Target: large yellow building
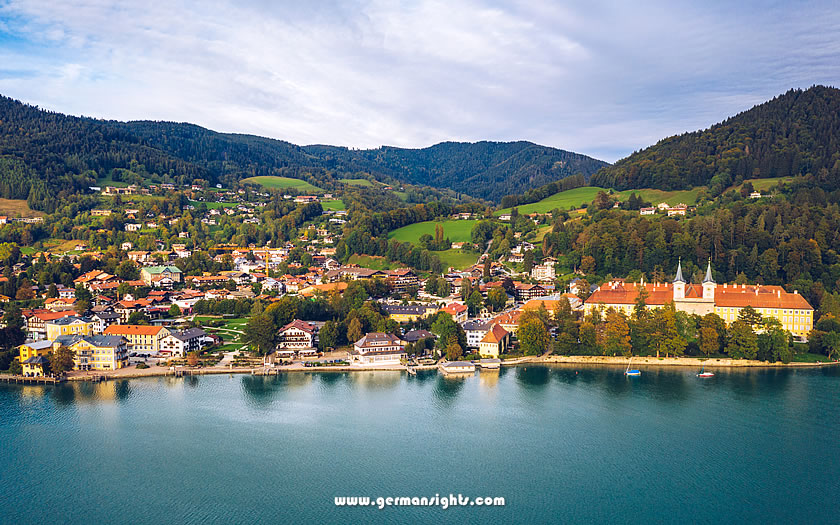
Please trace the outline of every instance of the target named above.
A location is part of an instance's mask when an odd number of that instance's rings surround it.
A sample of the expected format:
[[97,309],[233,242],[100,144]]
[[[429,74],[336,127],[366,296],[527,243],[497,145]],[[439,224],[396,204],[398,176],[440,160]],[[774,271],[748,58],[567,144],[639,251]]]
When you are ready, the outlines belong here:
[[69,316],[45,322],[46,339],[53,341],[61,336],[74,335],[91,335],[97,323],[90,319],[84,317],[72,316]]
[[48,355],[52,350],[52,342],[43,340],[24,344],[19,347],[19,359],[22,369],[23,376],[44,376],[44,365]]
[[801,340],[806,340],[813,327],[813,308],[798,292],[790,293],[779,286],[716,284],[713,279],[710,264],[707,268],[706,276],[701,285],[689,284],[684,279],[679,265],[674,283],[627,283],[620,280],[612,281],[601,286],[585,301],[584,308],[586,315],[597,309],[613,308],[628,315],[633,312],[640,291],[643,287],[647,292],[646,304],[648,308],[658,308],[673,301],[677,310],[700,315],[715,313],[728,324],[736,320],[741,309],[751,307],[764,317],[771,317],[779,320],[783,328]]
[[128,362],[128,355],[126,341],[123,337],[110,335],[81,336],[67,346],[75,352],[75,368],[79,370],[114,370],[125,367]]
[[161,348],[160,341],[170,333],[167,329],[163,327],[140,325],[118,325],[114,324],[107,327],[102,335],[122,336],[128,341],[128,350],[132,352],[139,352],[158,353]]

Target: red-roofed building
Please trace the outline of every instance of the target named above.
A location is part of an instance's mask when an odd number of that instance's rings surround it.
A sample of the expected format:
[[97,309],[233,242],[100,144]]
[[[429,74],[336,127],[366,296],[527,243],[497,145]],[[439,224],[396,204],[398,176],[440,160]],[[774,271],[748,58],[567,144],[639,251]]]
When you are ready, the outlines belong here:
[[677,310],[700,315],[715,313],[728,324],[736,320],[741,309],[749,306],[765,317],[777,318],[785,330],[802,339],[806,339],[813,326],[813,308],[798,292],[790,293],[780,286],[718,284],[713,281],[710,264],[707,268],[706,276],[702,284],[688,284],[682,276],[681,266],[679,264],[676,277],[673,283],[627,283],[620,281],[612,281],[601,286],[585,301],[584,308],[586,314],[597,308],[601,309],[614,308],[628,315],[632,312],[641,289],[645,288],[648,296],[645,301],[648,308],[658,308],[673,301]]
[[453,319],[457,323],[463,322],[467,320],[468,313],[468,309],[465,305],[458,303],[452,303],[439,310],[442,312],[448,313]]
[[494,324],[479,343],[479,353],[482,358],[499,358],[500,354],[506,350],[510,343],[510,333],[498,324]]

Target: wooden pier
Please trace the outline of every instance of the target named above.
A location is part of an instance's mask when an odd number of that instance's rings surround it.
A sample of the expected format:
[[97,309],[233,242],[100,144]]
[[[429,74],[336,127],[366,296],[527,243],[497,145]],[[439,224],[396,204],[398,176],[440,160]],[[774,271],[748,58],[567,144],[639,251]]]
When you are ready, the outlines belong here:
[[23,384],[33,384],[52,385],[60,383],[64,381],[64,378],[42,377],[28,377],[13,375],[0,375],[0,381],[8,383]]

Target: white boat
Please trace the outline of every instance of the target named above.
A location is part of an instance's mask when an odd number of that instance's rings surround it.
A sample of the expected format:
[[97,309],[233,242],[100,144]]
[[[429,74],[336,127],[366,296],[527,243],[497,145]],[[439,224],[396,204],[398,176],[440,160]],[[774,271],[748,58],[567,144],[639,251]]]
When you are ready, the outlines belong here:
[[697,377],[706,378],[714,377],[715,374],[711,372],[705,372],[705,364],[701,369],[700,373],[697,374]]
[[636,369],[630,369],[630,363],[632,360],[632,356],[628,362],[627,368],[625,371],[625,375],[628,376],[640,376],[641,374],[640,370]]

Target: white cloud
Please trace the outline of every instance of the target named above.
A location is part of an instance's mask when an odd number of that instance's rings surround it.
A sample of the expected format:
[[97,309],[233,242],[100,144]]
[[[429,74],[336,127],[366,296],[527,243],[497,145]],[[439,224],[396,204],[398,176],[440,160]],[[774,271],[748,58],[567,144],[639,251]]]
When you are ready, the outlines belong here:
[[591,3],[558,5],[554,2],[439,1],[277,2],[137,2],[14,0],[0,5],[0,89],[1,93],[63,112],[109,118],[189,121],[222,131],[260,134],[299,143],[328,143],[360,147],[381,145],[424,146],[443,140],[529,140],[613,160],[671,134],[703,127],[788,89],[819,83],[837,83],[840,76],[838,17],[830,4],[803,7],[734,5]]

